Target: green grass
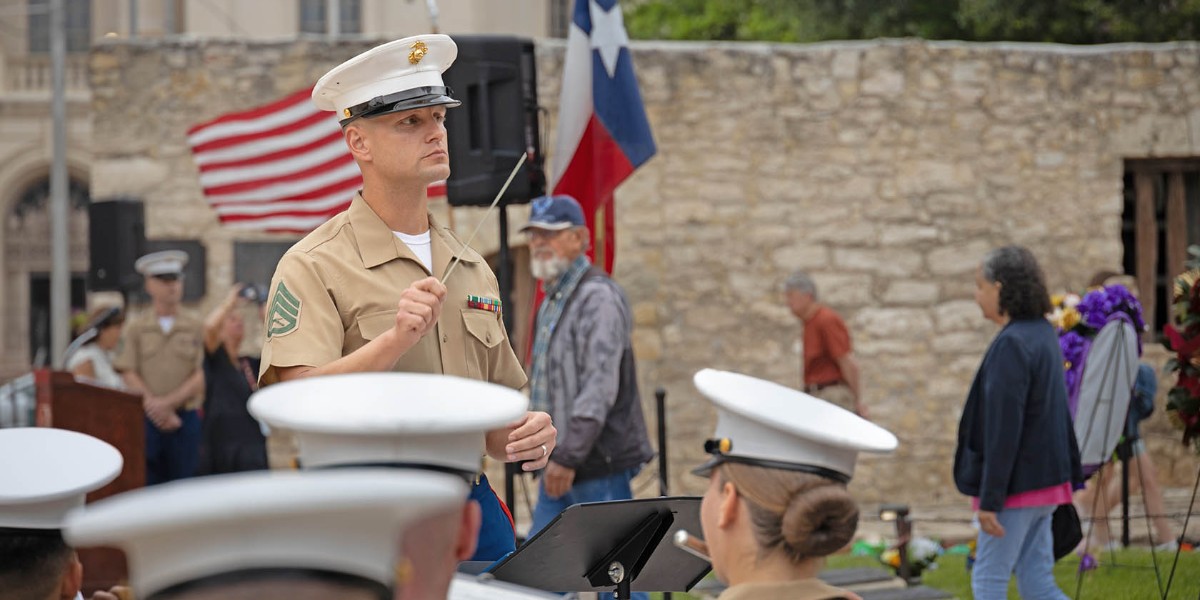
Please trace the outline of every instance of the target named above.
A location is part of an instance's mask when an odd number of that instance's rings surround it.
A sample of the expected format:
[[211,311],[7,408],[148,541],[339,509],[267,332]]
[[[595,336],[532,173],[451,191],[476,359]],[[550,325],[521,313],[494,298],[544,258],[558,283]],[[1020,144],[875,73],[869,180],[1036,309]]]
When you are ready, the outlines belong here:
[[[1150,551],[1135,549],[1100,555],[1100,567],[1083,575],[1076,595],[1078,558],[1074,555],[1068,556],[1056,564],[1054,571],[1060,587],[1068,597],[1083,600],[1093,599],[1156,600],[1162,598],[1155,576],[1154,563]],[[923,574],[922,583],[945,591],[963,599],[971,599],[970,574],[965,568],[965,556],[942,555],[938,561],[938,568]],[[1200,552],[1185,552],[1180,555],[1169,594],[1168,600],[1195,600],[1200,597]],[[873,558],[839,555],[830,558],[827,568],[847,568],[879,565]],[[1174,553],[1156,552],[1156,557],[1164,588],[1174,560]],[[1015,600],[1019,598],[1014,580],[1010,585],[1008,598]]]
[[[1162,598],[1155,577],[1154,562],[1149,550],[1133,549],[1100,555],[1101,567],[1083,575],[1078,595],[1076,594],[1078,558],[1073,554],[1055,565],[1055,575],[1060,587],[1068,597],[1079,600],[1158,600]],[[943,555],[938,559],[938,568],[924,573],[922,583],[945,591],[963,600],[968,600],[972,597],[970,589],[970,574],[965,568],[965,556]],[[1195,600],[1200,598],[1200,552],[1184,552],[1180,556],[1167,600]],[[874,558],[837,555],[828,560],[827,568],[880,567]],[[1174,560],[1174,553],[1155,553],[1164,588]],[[1010,585],[1008,598],[1012,600],[1019,599],[1014,580]],[[672,600],[698,600],[692,595],[675,593]],[[661,600],[662,594],[651,593],[652,600]]]

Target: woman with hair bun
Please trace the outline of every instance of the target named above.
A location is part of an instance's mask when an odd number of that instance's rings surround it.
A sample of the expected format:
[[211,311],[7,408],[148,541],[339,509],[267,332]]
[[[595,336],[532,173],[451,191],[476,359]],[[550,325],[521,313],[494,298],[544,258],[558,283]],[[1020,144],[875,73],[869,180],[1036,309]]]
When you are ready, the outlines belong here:
[[715,404],[719,415],[715,438],[704,445],[713,458],[693,472],[711,479],[701,505],[701,524],[715,574],[729,586],[718,600],[816,600],[858,598],[854,593],[825,584],[816,577],[826,557],[852,542],[859,518],[858,506],[846,489],[859,452],[889,453],[897,446],[896,436],[844,409],[783,386],[735,373],[705,370],[695,374],[696,387]]

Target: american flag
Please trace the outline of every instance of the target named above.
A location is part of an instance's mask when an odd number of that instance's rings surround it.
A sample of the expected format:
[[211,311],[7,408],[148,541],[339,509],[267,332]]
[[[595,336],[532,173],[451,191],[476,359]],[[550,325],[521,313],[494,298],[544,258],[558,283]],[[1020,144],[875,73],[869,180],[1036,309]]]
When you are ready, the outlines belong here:
[[[347,207],[362,184],[362,175],[345,145],[335,114],[316,109],[311,100],[311,87],[272,103],[243,111],[228,113],[188,129],[188,143],[199,172],[199,179],[204,195],[223,225],[235,228],[274,232],[307,233]],[[445,182],[430,185],[429,197],[445,196]]]

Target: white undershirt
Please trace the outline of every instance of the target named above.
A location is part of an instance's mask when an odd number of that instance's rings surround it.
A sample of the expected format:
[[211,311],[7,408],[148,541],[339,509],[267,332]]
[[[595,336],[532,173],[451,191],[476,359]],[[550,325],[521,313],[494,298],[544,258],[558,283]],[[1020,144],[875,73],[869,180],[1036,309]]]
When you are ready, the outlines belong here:
[[170,334],[174,324],[175,320],[175,316],[159,316],[158,321],[159,325],[164,334]]
[[428,270],[432,273],[432,266],[431,243],[430,231],[426,230],[424,233],[417,235],[406,234],[401,232],[393,231],[397,238],[404,242]]

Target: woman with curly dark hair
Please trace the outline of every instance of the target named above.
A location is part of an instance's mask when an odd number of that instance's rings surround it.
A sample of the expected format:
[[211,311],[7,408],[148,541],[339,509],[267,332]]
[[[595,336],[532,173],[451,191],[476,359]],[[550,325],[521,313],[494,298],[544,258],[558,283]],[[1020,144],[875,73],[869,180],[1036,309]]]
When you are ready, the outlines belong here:
[[860,517],[857,505],[847,488],[859,452],[891,452],[898,444],[893,434],[838,406],[773,383],[734,373],[704,370],[695,375],[696,388],[716,405],[718,416],[716,438],[705,445],[712,458],[694,472],[710,479],[701,506],[701,524],[715,575],[729,586],[717,600],[821,600],[858,598],[852,593],[826,584],[816,578],[825,558],[851,543]]
[[977,270],[975,299],[986,318],[1002,326],[983,358],[968,395],[960,422],[954,468],[955,483],[960,492],[972,496],[980,527],[971,587],[977,600],[1005,599],[1010,577],[1015,573],[1022,598],[1066,599],[1053,578],[1052,514],[1058,505],[1071,503],[1073,484],[1082,480],[1078,450],[1068,407],[1062,355],[1054,329],[1044,317],[1051,307],[1041,267],[1028,249],[1008,245],[988,253]]

